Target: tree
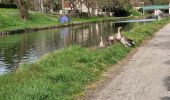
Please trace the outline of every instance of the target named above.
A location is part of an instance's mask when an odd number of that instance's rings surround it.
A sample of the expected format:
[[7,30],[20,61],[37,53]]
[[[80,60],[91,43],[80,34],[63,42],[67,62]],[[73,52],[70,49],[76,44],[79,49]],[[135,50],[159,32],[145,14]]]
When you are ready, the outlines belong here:
[[14,3],[14,0],[0,0],[0,3]]
[[65,10],[64,3],[65,5],[65,0],[62,0],[62,14],[65,14]]
[[27,4],[25,0],[17,0],[17,5],[20,12],[20,15],[22,19],[27,20],[30,16],[28,10]]
[[43,0],[39,0],[39,1],[41,12],[42,13],[44,12],[44,8],[43,10],[44,7],[43,4]]
[[144,2],[149,3],[153,4],[151,5],[162,4],[166,4],[170,2],[170,0],[144,0]]

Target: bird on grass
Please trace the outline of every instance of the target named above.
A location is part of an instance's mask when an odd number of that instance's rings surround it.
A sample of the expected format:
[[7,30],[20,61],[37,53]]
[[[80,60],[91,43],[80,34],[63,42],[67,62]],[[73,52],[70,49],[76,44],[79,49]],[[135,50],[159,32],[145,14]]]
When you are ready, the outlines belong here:
[[104,48],[105,46],[103,42],[103,39],[101,35],[100,40],[101,40],[99,46],[100,48]]
[[119,41],[121,40],[123,36],[120,31],[121,28],[122,30],[122,27],[119,27],[117,30],[117,32],[115,36],[116,40]]
[[108,45],[112,45],[116,40],[115,41],[115,36],[110,36],[106,38],[107,42]]
[[130,39],[126,38],[123,36],[120,41],[125,47],[131,47],[135,45],[134,41]]
[[107,37],[106,39],[108,44],[110,45],[114,43],[115,42],[120,42],[120,41],[123,36],[120,31],[120,29],[123,27],[119,27],[117,30],[117,33],[115,35]]

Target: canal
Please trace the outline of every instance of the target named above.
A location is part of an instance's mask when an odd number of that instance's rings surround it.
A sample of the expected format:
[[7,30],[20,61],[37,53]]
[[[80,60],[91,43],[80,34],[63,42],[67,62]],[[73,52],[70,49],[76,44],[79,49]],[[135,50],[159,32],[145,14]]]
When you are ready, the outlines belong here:
[[132,23],[128,22],[122,23],[115,23],[112,21],[105,21],[107,22],[91,23],[93,24],[75,26],[59,28],[55,29],[43,30],[42,31],[26,33],[9,35],[0,36],[0,74],[1,74],[12,71],[13,70],[21,64],[34,62],[44,55],[55,50],[56,50],[67,47],[71,45],[79,45],[83,47],[88,47],[97,46],[100,42],[100,36],[104,36],[103,37],[104,40],[107,36],[115,34],[117,32],[117,28],[121,26],[123,31],[128,31],[133,28],[146,23],[144,22],[138,22]]

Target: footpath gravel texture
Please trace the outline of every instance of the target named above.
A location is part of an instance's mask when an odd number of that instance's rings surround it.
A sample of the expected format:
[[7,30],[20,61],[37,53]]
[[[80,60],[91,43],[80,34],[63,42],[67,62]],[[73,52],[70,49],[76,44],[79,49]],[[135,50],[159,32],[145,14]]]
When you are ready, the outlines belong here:
[[168,24],[156,33],[152,40],[151,40],[147,43],[139,48],[138,50],[129,61],[125,64],[121,73],[107,83],[102,90],[98,91],[93,94],[93,98],[90,99],[93,100],[170,100],[170,24]]

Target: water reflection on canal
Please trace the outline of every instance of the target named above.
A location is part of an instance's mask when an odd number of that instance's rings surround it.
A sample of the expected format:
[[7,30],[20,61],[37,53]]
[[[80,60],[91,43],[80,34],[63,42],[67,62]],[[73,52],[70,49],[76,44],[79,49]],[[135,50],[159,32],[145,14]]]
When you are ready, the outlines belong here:
[[11,35],[3,36],[0,37],[0,72],[1,74],[12,70],[20,64],[23,63],[29,63],[34,62],[45,54],[54,50],[55,50],[72,45],[76,44],[80,45],[84,47],[89,47],[98,45],[100,41],[100,36],[103,36],[104,38],[109,35],[113,34],[117,31],[117,27],[122,26],[124,31],[126,31],[132,29],[132,28],[137,26],[140,24],[144,24],[142,23],[114,23],[110,21],[111,22],[102,22],[85,25],[75,26],[71,27],[67,27],[49,30],[45,30],[36,32],[27,33]]

